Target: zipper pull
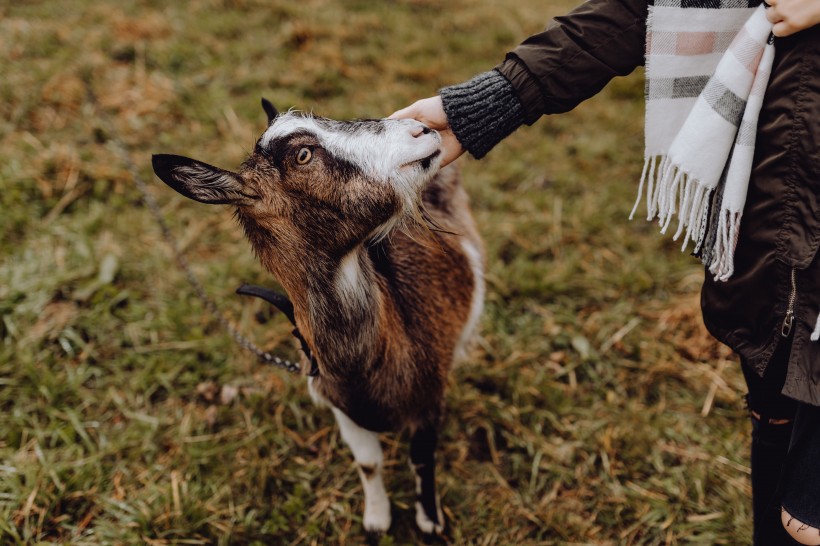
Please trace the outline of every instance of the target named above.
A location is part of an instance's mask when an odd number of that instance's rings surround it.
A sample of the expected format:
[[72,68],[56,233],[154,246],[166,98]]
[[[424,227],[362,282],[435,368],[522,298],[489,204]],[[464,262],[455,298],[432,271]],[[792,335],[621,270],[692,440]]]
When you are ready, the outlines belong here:
[[792,267],[790,276],[791,290],[787,304],[787,308],[781,330],[781,335],[785,338],[789,336],[792,329],[794,317],[794,310],[797,297],[797,288],[796,269]]
[[781,333],[782,337],[787,338],[790,334],[793,324],[794,317],[794,313],[792,309],[789,309],[786,314],[782,326]]

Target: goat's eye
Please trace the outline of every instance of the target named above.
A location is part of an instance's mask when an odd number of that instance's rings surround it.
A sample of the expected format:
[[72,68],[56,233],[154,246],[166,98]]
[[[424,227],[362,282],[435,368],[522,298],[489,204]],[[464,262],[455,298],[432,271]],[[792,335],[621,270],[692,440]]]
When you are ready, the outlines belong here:
[[299,165],[304,165],[311,161],[312,157],[312,151],[308,148],[304,147],[300,148],[296,155],[296,160]]

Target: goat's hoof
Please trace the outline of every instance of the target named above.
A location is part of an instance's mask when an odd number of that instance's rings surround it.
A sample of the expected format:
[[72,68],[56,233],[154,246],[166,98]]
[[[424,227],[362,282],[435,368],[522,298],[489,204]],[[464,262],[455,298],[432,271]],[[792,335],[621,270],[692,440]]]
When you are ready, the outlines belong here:
[[437,511],[436,517],[437,521],[434,521],[428,516],[420,502],[416,502],[416,522],[418,527],[422,532],[426,539],[427,536],[439,536],[443,534],[444,528],[444,521],[443,514],[439,508]]
[[375,515],[371,512],[366,514],[363,523],[365,535],[365,541],[368,546],[379,546],[381,539],[387,532],[390,526],[391,520],[389,510],[386,515],[382,514],[376,514],[380,517],[372,517]]
[[366,503],[363,520],[363,526],[366,533],[372,533],[380,535],[387,532],[391,524],[391,511],[389,502],[386,499],[382,502]]
[[365,543],[369,546],[377,546],[381,543],[381,538],[385,533],[381,531],[365,531]]

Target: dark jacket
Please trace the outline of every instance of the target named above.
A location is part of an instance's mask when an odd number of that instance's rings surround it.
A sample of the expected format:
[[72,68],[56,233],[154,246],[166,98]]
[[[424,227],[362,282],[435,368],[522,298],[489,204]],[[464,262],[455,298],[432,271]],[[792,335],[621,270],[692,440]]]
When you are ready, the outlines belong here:
[[[820,266],[815,259],[820,241],[820,25],[787,38],[777,39],[773,72],[760,117],[754,164],[735,257],[735,274],[726,282],[717,282],[707,273],[701,297],[704,321],[711,334],[730,347],[762,375],[777,344],[794,335],[784,394],[801,401],[820,406],[820,343],[809,340],[820,310]],[[494,70],[462,84],[440,90],[446,112],[459,142],[473,155],[481,158],[498,142],[522,124],[533,124],[541,115],[565,112],[598,92],[612,77],[630,73],[644,62],[647,0],[590,0],[566,16],[555,19],[548,29],[527,39]],[[787,315],[795,317],[789,328]]]

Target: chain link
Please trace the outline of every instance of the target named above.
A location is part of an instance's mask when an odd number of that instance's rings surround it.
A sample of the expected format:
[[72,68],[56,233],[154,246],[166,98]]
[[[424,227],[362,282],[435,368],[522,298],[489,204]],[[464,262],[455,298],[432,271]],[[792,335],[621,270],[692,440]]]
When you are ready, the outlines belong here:
[[178,265],[204,306],[216,319],[219,324],[235,341],[241,347],[255,354],[260,361],[277,367],[291,373],[301,373],[301,365],[274,355],[260,348],[238,330],[221,311],[215,302],[206,292],[203,286],[192,270],[187,260],[180,250],[177,240],[166,223],[159,206],[145,183],[132,159],[127,145],[118,137],[113,124],[101,109],[89,83],[86,83],[89,100],[98,114],[98,119],[105,127],[107,140],[112,146],[134,181],[150,213],[160,227],[163,238],[171,248]]

